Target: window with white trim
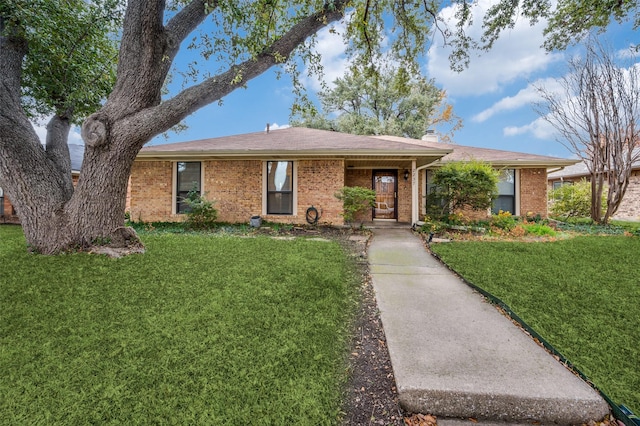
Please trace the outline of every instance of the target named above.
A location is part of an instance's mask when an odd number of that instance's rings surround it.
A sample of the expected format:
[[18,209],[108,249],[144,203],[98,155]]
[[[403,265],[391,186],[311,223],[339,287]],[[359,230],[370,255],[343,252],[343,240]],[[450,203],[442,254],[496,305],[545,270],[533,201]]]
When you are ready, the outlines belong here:
[[188,208],[183,201],[188,196],[189,192],[194,191],[199,195],[201,194],[201,162],[176,162],[176,213],[180,214],[188,212]]
[[504,169],[500,171],[498,187],[498,197],[493,201],[492,210],[492,214],[497,214],[501,211],[510,213],[515,216],[516,212],[516,193],[515,178],[516,174],[514,169]]
[[267,175],[266,196],[266,200],[267,214],[280,215],[293,215],[293,209],[294,186],[293,177],[293,161],[267,161],[266,168]]

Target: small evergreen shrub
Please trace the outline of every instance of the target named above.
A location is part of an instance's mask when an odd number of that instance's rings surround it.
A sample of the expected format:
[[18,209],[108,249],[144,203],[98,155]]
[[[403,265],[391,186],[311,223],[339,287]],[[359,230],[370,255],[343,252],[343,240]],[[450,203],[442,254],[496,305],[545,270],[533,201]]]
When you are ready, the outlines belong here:
[[347,223],[352,223],[358,215],[375,206],[375,200],[376,194],[375,190],[369,189],[362,187],[354,186],[356,187],[343,187],[339,192],[335,194],[335,197],[343,202],[343,211],[342,216]]
[[207,230],[215,227],[218,214],[218,210],[214,207],[215,201],[211,200],[207,200],[204,196],[200,195],[196,190],[191,190],[182,202],[188,207],[186,214],[185,226],[187,229],[198,230]]
[[474,160],[470,161],[462,161],[448,162],[433,172],[433,187],[427,198],[427,213],[441,220],[452,220],[446,217],[451,213],[456,213],[465,209],[470,209],[475,211],[487,209],[491,206],[493,199],[497,197],[498,192],[499,172],[487,163]]

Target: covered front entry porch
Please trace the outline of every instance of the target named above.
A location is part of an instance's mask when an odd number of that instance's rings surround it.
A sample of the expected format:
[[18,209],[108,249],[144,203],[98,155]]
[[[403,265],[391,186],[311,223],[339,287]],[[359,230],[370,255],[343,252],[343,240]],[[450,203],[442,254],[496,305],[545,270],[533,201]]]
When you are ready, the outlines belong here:
[[409,158],[351,158],[345,159],[345,186],[358,186],[372,189],[376,191],[376,200],[374,208],[363,217],[357,218],[367,227],[389,227],[394,226],[410,227],[421,219],[424,207],[425,185],[424,170],[443,156],[440,152],[434,155]]

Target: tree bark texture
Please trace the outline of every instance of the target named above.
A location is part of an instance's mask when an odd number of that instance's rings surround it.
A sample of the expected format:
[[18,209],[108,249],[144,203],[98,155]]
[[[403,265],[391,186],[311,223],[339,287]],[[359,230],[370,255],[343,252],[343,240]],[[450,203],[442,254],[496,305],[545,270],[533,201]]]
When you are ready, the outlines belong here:
[[[323,27],[343,16],[345,1],[334,1],[329,10],[322,10],[301,20],[255,57],[230,67],[227,71],[184,90],[171,99],[161,103],[161,89],[181,43],[207,16],[204,0],[193,0],[163,25],[165,2],[161,0],[129,0],[126,10],[115,87],[102,108],[87,118],[82,127],[85,151],[81,173],[75,189],[71,187],[71,168],[66,140],[69,132],[69,121],[55,115],[49,124],[46,151],[42,146],[20,105],[20,67],[26,52],[26,44],[17,37],[1,37],[0,42],[0,72],[3,77],[0,90],[0,183],[15,206],[22,223],[27,242],[31,249],[40,253],[53,254],[72,249],[84,249],[105,244],[115,248],[141,248],[136,236],[123,228],[127,185],[132,165],[140,149],[154,136],[167,130],[198,109],[221,98],[291,55],[295,48]],[[209,8],[216,8],[217,2],[209,1]]]

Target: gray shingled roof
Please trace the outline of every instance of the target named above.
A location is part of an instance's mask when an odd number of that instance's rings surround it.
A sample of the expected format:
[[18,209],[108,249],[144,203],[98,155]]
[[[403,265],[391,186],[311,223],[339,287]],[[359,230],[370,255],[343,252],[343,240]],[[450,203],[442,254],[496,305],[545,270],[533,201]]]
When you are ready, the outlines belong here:
[[[517,152],[485,148],[481,148],[454,144],[445,144],[454,150],[440,161],[444,162],[474,160],[489,162],[495,165],[538,165],[561,166],[575,164],[577,160]],[[442,146],[444,143],[426,141],[422,140],[407,139],[413,143],[428,147]],[[385,140],[393,141],[404,138],[393,136],[374,136],[374,138]]]
[[469,160],[474,159],[490,162],[498,166],[528,167],[543,166],[549,167],[570,165],[578,161],[553,157],[507,151],[425,141],[393,136],[365,136],[298,127],[292,127],[286,129],[229,136],[177,143],[147,146],[140,151],[138,158],[162,158],[209,155],[219,157],[285,155],[342,155],[346,156],[367,155],[410,156],[445,156],[441,161]]
[[[591,175],[585,162],[581,161],[573,165],[568,166],[558,171],[548,174],[548,179],[550,180],[562,178],[574,178],[585,177]],[[632,169],[640,169],[640,160],[633,163]],[[637,153],[638,149],[634,150],[634,154]]]
[[451,151],[451,146],[439,143],[436,147],[427,147],[414,144],[409,142],[411,140],[386,141],[378,140],[370,136],[355,135],[336,132],[298,127],[291,127],[284,129],[267,132],[260,132],[213,138],[177,143],[148,146],[142,147],[141,154],[153,153],[182,153],[209,152],[222,153],[253,152],[257,153],[280,152],[303,152],[307,153],[333,151],[331,152],[380,151],[407,151],[414,152]]

